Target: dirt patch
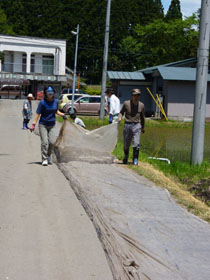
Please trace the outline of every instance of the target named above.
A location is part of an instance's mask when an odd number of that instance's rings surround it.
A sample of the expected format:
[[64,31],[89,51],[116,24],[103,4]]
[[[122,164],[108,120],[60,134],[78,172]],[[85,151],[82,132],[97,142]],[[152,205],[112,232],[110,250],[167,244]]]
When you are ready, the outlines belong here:
[[189,190],[189,191],[193,193],[194,196],[199,198],[200,199],[209,206],[210,206],[210,178],[208,179],[202,179],[191,187]]

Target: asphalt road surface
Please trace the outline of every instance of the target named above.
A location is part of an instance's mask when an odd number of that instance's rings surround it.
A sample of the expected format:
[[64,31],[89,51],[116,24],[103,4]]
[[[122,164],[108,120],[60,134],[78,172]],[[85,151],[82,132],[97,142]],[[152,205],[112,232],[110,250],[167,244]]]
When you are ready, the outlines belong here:
[[113,279],[106,257],[99,241],[95,230],[92,224],[74,193],[70,187],[69,183],[55,165],[45,167],[41,166],[40,145],[40,140],[38,136],[22,129],[22,117],[21,113],[23,101],[9,100],[0,100],[0,215],[0,280],[87,280],[91,279],[104,280]]

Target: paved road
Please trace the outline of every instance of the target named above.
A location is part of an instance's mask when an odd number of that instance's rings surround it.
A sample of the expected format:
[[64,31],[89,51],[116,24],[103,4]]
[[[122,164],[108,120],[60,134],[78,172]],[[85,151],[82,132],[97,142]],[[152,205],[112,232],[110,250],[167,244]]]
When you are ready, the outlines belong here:
[[93,226],[69,185],[64,177],[55,165],[44,167],[40,166],[40,140],[37,136],[21,129],[22,125],[21,107],[23,101],[12,101],[0,100],[0,169],[0,280],[19,280],[87,280],[91,279],[102,280],[109,280],[113,278],[104,253]]

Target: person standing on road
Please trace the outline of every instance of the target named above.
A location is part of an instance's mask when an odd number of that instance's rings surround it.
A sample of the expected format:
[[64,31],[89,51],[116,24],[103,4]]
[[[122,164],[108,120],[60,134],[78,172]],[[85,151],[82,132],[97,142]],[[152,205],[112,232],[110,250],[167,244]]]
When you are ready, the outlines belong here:
[[140,145],[140,132],[144,133],[145,132],[144,128],[145,124],[144,105],[143,103],[139,101],[140,94],[140,90],[138,89],[133,89],[131,93],[131,100],[129,100],[125,101],[120,112],[119,119],[120,122],[123,116],[125,113],[124,135],[124,156],[123,163],[127,165],[129,154],[129,150],[130,144],[133,138],[133,163],[134,165],[138,165],[138,160]]
[[106,93],[106,94],[109,99],[109,123],[115,122],[119,120],[118,119],[120,111],[120,102],[119,98],[115,95],[113,89],[109,88],[108,88],[105,93]]
[[84,123],[81,119],[76,116],[76,114],[72,113],[74,114],[70,114],[71,119],[74,120],[74,123],[81,126],[81,127],[86,128]]
[[27,99],[25,101],[24,100],[22,113],[23,117],[23,129],[25,130],[29,129],[28,124],[30,120],[32,117],[32,103],[33,97],[32,93],[30,93],[27,95]]
[[55,127],[56,119],[56,114],[64,118],[64,119],[68,119],[67,118],[64,113],[60,112],[58,109],[58,100],[54,98],[55,91],[52,86],[48,86],[48,87],[44,89],[44,99],[41,100],[37,108],[35,117],[32,124],[31,129],[30,127],[31,132],[34,131],[37,122],[40,116],[39,125],[39,130],[41,141],[41,146],[42,164],[43,166],[47,166],[47,165],[52,163],[51,155],[56,141]]

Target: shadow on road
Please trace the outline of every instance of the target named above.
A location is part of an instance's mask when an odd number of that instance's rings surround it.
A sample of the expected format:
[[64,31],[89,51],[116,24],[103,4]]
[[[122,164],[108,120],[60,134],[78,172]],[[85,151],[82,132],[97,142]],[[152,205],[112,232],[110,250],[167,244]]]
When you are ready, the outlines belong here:
[[42,165],[42,162],[30,162],[27,164],[33,164]]

